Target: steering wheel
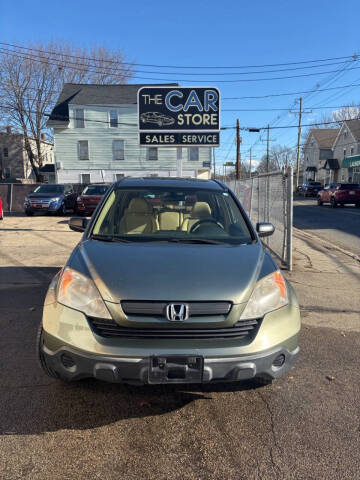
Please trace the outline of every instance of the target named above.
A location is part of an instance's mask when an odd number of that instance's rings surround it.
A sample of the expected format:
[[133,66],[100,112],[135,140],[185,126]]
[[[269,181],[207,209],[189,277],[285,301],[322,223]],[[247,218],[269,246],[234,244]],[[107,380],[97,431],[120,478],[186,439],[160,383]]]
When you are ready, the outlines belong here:
[[218,221],[214,219],[208,218],[204,218],[206,219],[201,219],[194,223],[191,228],[190,227],[189,233],[194,233],[196,229],[197,230],[199,226],[205,223],[210,223],[215,224],[221,228],[221,229],[225,230],[224,226]]

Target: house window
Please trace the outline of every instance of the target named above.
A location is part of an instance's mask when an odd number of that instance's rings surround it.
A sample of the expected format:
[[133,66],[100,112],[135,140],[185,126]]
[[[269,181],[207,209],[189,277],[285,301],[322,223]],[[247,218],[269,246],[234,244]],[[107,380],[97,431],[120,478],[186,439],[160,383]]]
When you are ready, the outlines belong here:
[[118,126],[118,117],[117,110],[110,110],[109,115],[109,126],[112,127],[117,128]]
[[11,169],[8,167],[4,169],[5,179],[11,178]]
[[193,148],[189,148],[189,161],[198,161],[199,159],[199,148],[197,147],[191,147]]
[[159,160],[158,159],[158,151],[157,147],[149,147],[147,151],[148,153],[148,160],[153,161]]
[[8,157],[8,148],[6,147],[3,148],[3,153],[4,157]]
[[81,174],[81,183],[84,184],[90,184],[90,174]]
[[84,109],[75,109],[75,128],[85,128],[84,115]]
[[345,129],[344,131],[344,138],[345,140],[347,136],[347,132]]
[[118,173],[114,175],[116,176],[115,177],[116,181],[120,180],[126,176],[124,174],[120,174]]
[[89,154],[88,141],[86,140],[81,140],[83,141],[78,141],[78,152],[79,160],[89,160]]
[[116,161],[120,160],[124,160],[124,140],[113,140],[113,160]]
[[177,147],[177,160],[181,160],[182,158],[182,147]]
[[354,154],[354,147],[351,147],[350,150],[350,156],[353,156]]
[[344,148],[343,153],[344,159],[346,156],[346,148]]

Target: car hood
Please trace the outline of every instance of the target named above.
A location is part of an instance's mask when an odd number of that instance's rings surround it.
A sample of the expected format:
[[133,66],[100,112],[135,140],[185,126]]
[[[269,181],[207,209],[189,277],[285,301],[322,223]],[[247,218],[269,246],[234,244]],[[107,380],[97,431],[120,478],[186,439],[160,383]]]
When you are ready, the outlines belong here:
[[80,245],[69,264],[73,269],[83,265],[86,273],[91,275],[105,300],[116,302],[123,300],[196,301],[230,301],[234,303],[241,303],[247,301],[259,274],[264,255],[263,248],[260,242],[248,245],[204,245],[161,243],[133,243],[125,244],[86,240]]
[[58,193],[52,192],[54,193],[31,193],[27,195],[28,198],[37,199],[42,199],[59,197],[63,196],[63,193]]

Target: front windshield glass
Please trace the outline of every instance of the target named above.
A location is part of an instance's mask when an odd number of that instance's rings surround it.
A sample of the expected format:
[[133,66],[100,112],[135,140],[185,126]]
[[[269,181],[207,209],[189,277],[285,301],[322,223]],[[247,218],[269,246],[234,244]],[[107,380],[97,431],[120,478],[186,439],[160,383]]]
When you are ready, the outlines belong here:
[[39,193],[43,194],[48,193],[63,193],[64,189],[65,188],[61,185],[43,185],[36,187],[33,193]]
[[110,195],[103,207],[95,223],[91,234],[93,238],[101,239],[116,238],[137,241],[163,241],[196,242],[200,243],[208,241],[239,244],[252,242],[252,237],[244,218],[236,203],[228,192],[199,189],[161,188],[147,189],[115,189]]
[[90,185],[86,187],[82,193],[82,195],[104,195],[108,188],[108,186],[102,185]]

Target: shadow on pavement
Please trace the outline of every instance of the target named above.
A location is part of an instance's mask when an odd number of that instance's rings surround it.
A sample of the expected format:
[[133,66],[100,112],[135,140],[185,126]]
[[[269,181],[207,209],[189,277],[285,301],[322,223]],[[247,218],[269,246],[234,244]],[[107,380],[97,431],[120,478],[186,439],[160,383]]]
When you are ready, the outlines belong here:
[[112,384],[89,379],[71,383],[66,383],[47,377],[38,364],[36,349],[36,333],[41,320],[43,300],[50,280],[59,268],[47,267],[1,267],[0,272],[0,285],[0,324],[3,332],[0,338],[0,435],[15,434],[38,434],[66,429],[83,430],[106,425],[125,419],[161,415],[181,408],[194,401],[211,399],[210,394],[214,392],[235,392],[257,388],[252,382],[220,384],[135,386],[123,384]]

